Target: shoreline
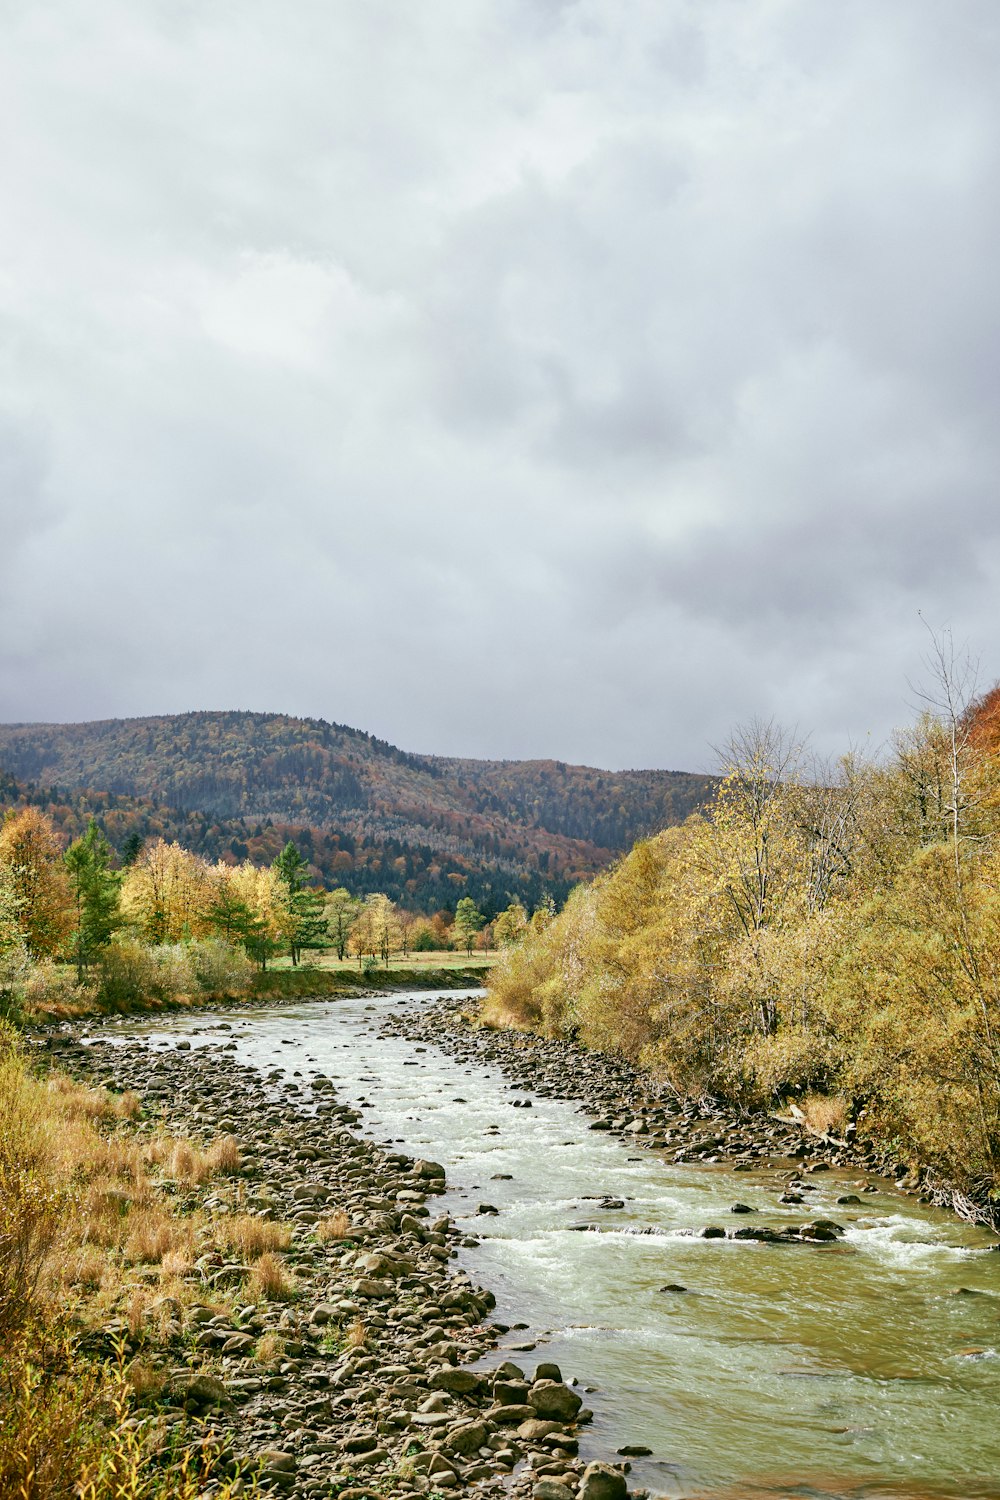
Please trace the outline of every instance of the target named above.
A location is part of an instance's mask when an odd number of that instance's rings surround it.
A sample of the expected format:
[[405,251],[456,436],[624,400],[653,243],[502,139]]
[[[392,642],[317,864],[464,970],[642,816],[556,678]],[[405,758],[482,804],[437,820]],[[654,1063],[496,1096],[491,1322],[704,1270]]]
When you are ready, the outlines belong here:
[[[466,1368],[494,1349],[507,1327],[488,1321],[496,1299],[454,1263],[459,1246],[477,1243],[434,1210],[434,1198],[445,1190],[444,1168],[370,1143],[351,1130],[362,1118],[321,1074],[301,1084],[265,1075],[226,1056],[228,1022],[221,1020],[218,1047],[153,1049],[141,1040],[47,1036],[41,1043],[48,1061],[91,1084],[138,1093],[149,1122],[197,1138],[226,1134],[239,1146],[241,1164],[225,1189],[214,1183],[200,1195],[206,1207],[227,1202],[292,1226],[292,1242],[282,1257],[298,1286],[295,1299],[237,1306],[246,1269],[215,1254],[201,1257],[186,1278],[195,1283],[198,1301],[175,1318],[165,1341],[150,1328],[133,1337],[120,1317],[97,1332],[90,1347],[110,1358],[119,1343],[130,1357],[142,1356],[165,1375],[163,1394],[138,1421],[146,1440],[165,1454],[196,1421],[200,1451],[217,1454],[220,1481],[237,1468],[275,1494],[355,1500],[462,1491],[550,1500],[625,1500],[627,1461],[584,1463],[579,1458],[579,1425],[590,1419],[576,1388],[550,1363],[526,1371],[509,1361],[482,1372]],[[346,1214],[343,1238],[322,1241],[315,1228],[331,1210]],[[220,1290],[235,1292],[234,1313],[220,1318],[203,1306]],[[255,1349],[265,1338],[284,1346],[276,1360],[262,1363]],[[140,1266],[135,1280],[149,1284],[150,1272]]]
[[[578,1103],[582,1111],[594,1117],[590,1129],[606,1131],[639,1149],[660,1151],[667,1162],[729,1163],[736,1172],[768,1165],[786,1166],[796,1178],[837,1168],[857,1172],[995,1234],[1000,1234],[1000,1206],[978,1205],[925,1170],[903,1162],[863,1139],[846,1140],[818,1135],[796,1120],[752,1110],[742,1114],[716,1101],[687,1101],[658,1087],[655,1078],[617,1057],[587,1050],[574,1041],[552,1039],[516,1029],[479,1027],[459,998],[442,998],[429,1011],[385,1022],[390,1033],[437,1046],[467,1062],[496,1066],[517,1084],[539,1094]],[[755,1231],[745,1228],[735,1232],[742,1238],[755,1238]]]

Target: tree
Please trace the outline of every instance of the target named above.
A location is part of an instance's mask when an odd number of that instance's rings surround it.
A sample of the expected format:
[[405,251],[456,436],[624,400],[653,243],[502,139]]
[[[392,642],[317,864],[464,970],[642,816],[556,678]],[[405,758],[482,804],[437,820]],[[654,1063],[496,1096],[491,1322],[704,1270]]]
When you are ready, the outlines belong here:
[[142,836],[137,830],[133,829],[128,834],[122,844],[119,855],[120,866],[123,870],[134,864],[141,853],[145,842]]
[[416,922],[415,914],[406,909],[397,907],[396,914],[401,950],[404,958],[409,956],[411,935]]
[[102,949],[106,947],[114,932],[121,924],[120,892],[121,876],[110,868],[112,849],[92,817],[85,834],[71,845],[64,856],[73,902],[73,922],[72,943],[76,961],[78,982],[82,983],[88,966]]
[[538,934],[544,931],[554,919],[556,914],[555,902],[551,896],[545,893],[536,905],[531,917],[530,923],[532,932]]
[[289,947],[293,966],[297,966],[303,949],[324,949],[328,944],[328,924],[324,914],[324,904],[321,895],[306,888],[305,882],[310,867],[292,841],[288,841],[274,864],[275,871],[286,887],[289,917],[288,932]]
[[360,968],[364,955],[374,959],[381,958],[383,965],[388,966],[391,953],[399,944],[399,932],[397,915],[393,903],[383,893],[373,893],[366,896],[359,910],[351,932],[351,945],[358,956]]
[[18,1014],[22,993],[22,986],[30,968],[30,960],[21,927],[20,914],[23,903],[17,892],[11,870],[0,864],[0,1017],[10,1017]]
[[528,927],[528,917],[526,909],[520,902],[514,901],[502,912],[494,920],[494,939],[499,948],[511,946],[521,941]]
[[470,958],[476,936],[484,924],[484,918],[471,897],[467,896],[460,899],[456,907],[454,927],[457,938],[465,948]]
[[294,895],[304,888],[309,868],[308,862],[302,856],[293,841],[289,840],[274,863],[274,867],[286,886],[290,895]]
[[337,953],[338,959],[342,961],[347,954],[351,932],[359,911],[359,903],[344,887],[339,887],[330,893],[326,903],[325,916],[330,940]]
[[248,913],[240,939],[248,954],[265,970],[268,960],[279,952],[282,945],[290,940],[293,920],[290,910],[287,886],[274,867],[257,867],[248,860],[235,867],[227,867],[226,882],[229,888],[227,900],[242,903]]
[[66,873],[61,860],[58,840],[51,819],[33,806],[17,812],[8,811],[0,831],[0,866],[5,866],[17,902],[18,922],[28,955],[33,960],[55,956],[62,951],[67,940],[71,923],[70,898]]
[[207,913],[214,896],[212,872],[204,861],[178,844],[158,839],[144,849],[133,865],[124,872],[122,883],[122,909],[126,919],[152,944],[171,943],[205,935],[210,929]]

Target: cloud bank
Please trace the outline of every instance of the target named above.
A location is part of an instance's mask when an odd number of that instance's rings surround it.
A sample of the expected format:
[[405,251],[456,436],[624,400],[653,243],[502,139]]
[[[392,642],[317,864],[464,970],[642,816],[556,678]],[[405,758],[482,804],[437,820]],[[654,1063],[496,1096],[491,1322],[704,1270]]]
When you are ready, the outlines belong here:
[[467,0],[445,3],[105,0],[100,7],[11,3],[0,10],[0,719],[89,718],[213,707],[273,709],[355,723],[414,750],[701,769],[731,723],[757,713],[809,728],[824,751],[883,737],[901,718],[925,642],[917,611],[972,642],[987,681],[1000,674],[995,605],[1000,564],[1000,277],[1000,13],[990,1],[866,0],[635,0]]

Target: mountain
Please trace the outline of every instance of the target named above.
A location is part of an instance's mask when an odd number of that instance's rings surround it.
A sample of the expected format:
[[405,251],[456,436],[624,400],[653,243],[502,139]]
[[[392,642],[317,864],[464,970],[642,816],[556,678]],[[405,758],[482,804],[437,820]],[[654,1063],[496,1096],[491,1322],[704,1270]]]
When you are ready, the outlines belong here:
[[319,720],[245,712],[198,712],[189,714],[75,724],[0,724],[0,767],[18,783],[18,795],[63,806],[96,800],[120,821],[169,825],[172,836],[213,857],[264,857],[266,846],[290,829],[325,882],[382,889],[416,905],[445,905],[475,886],[491,905],[513,894],[533,902],[547,891],[561,899],[572,884],[600,869],[644,834],[681,821],[711,794],[712,778],[670,770],[610,772],[553,761],[485,761],[410,754],[359,730]]

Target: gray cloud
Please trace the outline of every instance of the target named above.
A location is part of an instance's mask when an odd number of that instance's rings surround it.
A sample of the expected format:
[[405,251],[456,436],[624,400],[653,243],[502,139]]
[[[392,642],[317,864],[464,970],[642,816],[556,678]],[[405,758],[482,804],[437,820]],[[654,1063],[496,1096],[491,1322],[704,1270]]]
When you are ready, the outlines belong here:
[[1000,673],[994,618],[1000,556],[998,461],[1000,22],[989,0],[827,4],[482,0],[453,5],[221,3],[212,7],[111,0],[100,7],[6,5],[0,23],[4,228],[0,262],[0,717],[58,719],[229,706],[272,708],[353,722],[415,749],[700,768],[732,721],[759,711],[812,727],[820,749],[884,735],[900,719],[924,643],[918,608],[982,651],[986,679]]

